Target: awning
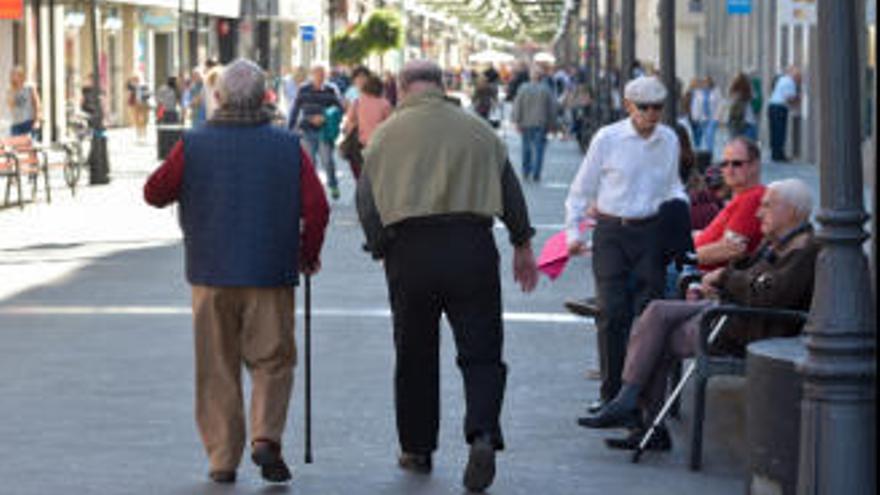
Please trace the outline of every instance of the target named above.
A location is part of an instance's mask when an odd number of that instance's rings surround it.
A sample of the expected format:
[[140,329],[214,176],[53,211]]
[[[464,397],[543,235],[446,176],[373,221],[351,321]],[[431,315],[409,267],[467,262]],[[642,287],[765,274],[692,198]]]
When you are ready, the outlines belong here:
[[[230,18],[239,18],[241,11],[240,0],[198,0],[198,10],[200,14]],[[149,7],[155,7],[169,9],[176,11],[179,9],[179,0],[118,0],[114,3],[121,3]],[[192,13],[195,9],[196,0],[183,0],[183,11]]]
[[13,19],[17,20],[22,18],[23,12],[23,0],[0,0],[0,19]]

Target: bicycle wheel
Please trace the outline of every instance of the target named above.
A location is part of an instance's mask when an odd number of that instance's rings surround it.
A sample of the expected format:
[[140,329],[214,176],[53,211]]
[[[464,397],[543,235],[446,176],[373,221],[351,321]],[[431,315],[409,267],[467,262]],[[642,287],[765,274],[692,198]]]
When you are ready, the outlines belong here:
[[81,150],[81,146],[78,143],[71,146],[74,149],[66,148],[66,150],[68,157],[64,165],[63,172],[65,181],[69,188],[74,192],[80,178],[83,161],[83,155]]

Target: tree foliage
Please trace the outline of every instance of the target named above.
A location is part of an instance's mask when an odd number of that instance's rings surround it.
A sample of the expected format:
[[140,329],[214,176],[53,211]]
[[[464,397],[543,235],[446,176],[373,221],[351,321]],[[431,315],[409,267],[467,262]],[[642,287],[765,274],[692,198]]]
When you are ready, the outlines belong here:
[[350,31],[338,33],[331,41],[330,54],[331,62],[343,64],[356,64],[361,62],[369,53],[369,49],[359,35],[358,29]]
[[403,43],[404,31],[402,20],[397,12],[387,9],[378,9],[371,13],[370,15],[358,30],[359,36],[371,53],[382,54],[390,50],[396,49],[401,47]]

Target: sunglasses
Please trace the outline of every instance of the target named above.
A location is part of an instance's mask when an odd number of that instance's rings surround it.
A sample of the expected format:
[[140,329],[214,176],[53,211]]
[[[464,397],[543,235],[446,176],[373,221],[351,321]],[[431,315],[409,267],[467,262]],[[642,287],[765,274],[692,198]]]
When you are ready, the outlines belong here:
[[735,168],[740,168],[750,162],[747,160],[727,160],[729,161],[724,161],[719,164],[719,168],[724,168],[728,167]]
[[650,104],[646,104],[640,103],[641,104],[636,104],[636,106],[641,112],[645,112],[649,110],[650,109],[652,109],[656,111],[660,111],[662,110],[664,105],[661,103]]

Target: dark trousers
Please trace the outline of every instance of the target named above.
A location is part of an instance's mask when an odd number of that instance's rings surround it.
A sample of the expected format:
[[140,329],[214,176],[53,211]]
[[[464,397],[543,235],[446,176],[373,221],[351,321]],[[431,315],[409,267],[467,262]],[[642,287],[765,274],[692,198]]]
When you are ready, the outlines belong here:
[[433,224],[406,224],[393,228],[385,260],[385,266],[393,315],[396,354],[395,393],[397,427],[402,451],[410,453],[430,453],[436,449],[440,414],[439,380],[439,323],[441,314],[445,314],[452,328],[457,349],[457,364],[463,374],[466,405],[464,432],[468,443],[481,434],[489,435],[498,449],[504,448],[499,420],[506,382],[507,367],[502,360],[503,337],[498,254],[488,222],[453,221]]
[[593,270],[597,286],[600,314],[597,320],[601,383],[600,393],[603,400],[611,400],[620,389],[629,331],[633,318],[639,314],[651,300],[662,298],[665,286],[665,268],[659,241],[659,221],[653,221],[636,225],[622,225],[599,219],[593,237]]
[[768,115],[772,161],[781,161],[785,159],[785,145],[787,134],[787,128],[789,109],[784,105],[772,104],[768,106]]

